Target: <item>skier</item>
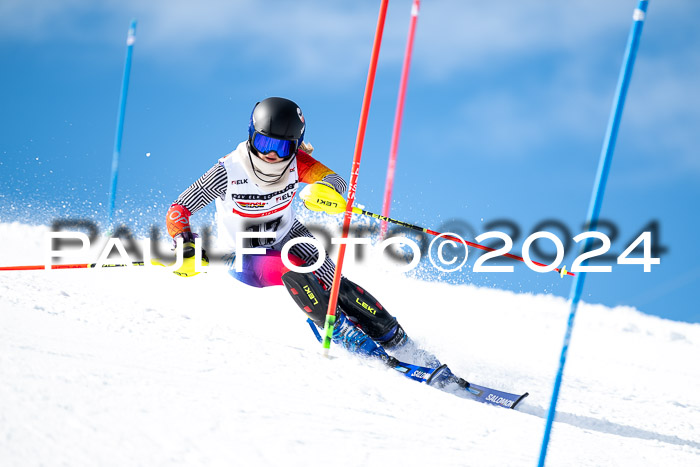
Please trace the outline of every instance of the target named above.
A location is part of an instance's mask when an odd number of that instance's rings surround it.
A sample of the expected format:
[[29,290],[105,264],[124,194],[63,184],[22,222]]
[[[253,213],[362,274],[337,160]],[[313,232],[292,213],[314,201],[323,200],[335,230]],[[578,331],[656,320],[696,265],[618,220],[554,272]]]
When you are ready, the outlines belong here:
[[[318,269],[312,273],[293,272],[283,264],[280,251],[289,240],[301,237],[313,237],[307,228],[296,219],[292,203],[300,182],[310,184],[310,192],[331,193],[345,205],[343,196],[347,188],[343,178],[312,157],[313,147],[304,141],[305,119],[298,105],[286,98],[270,97],[254,105],[250,119],[247,138],[184,191],[169,208],[166,219],[168,233],[175,239],[182,238],[184,249],[184,264],[176,273],[186,277],[194,274],[194,234],[190,227],[190,216],[214,200],[216,204],[219,241],[232,253],[226,257],[230,275],[244,283],[256,287],[284,285],[298,306],[320,329],[324,326],[335,265],[327,255]],[[398,322],[370,293],[347,278],[342,277],[332,341],[351,351],[392,362],[385,349],[405,355],[418,350]],[[290,247],[290,261],[297,266],[314,265],[319,259],[319,253],[313,245],[303,242]],[[236,258],[237,241],[239,248],[265,248],[265,255],[247,255]],[[441,364],[433,355],[422,352],[423,364],[435,368]],[[208,264],[205,253],[202,262]]]

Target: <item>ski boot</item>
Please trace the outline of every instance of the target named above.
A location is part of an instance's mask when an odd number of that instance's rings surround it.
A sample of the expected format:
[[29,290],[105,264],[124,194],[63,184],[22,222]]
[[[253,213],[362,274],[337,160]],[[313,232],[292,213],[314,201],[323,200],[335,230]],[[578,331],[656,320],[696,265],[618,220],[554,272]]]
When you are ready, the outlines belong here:
[[[309,324],[320,343],[322,339],[319,329],[323,331],[329,300],[329,293],[312,273],[302,274],[291,271],[282,275],[282,281],[296,303],[305,313]],[[336,318],[332,338],[333,342],[351,352],[370,357],[378,358],[393,368],[398,361],[386,353],[383,347],[376,342],[358,326],[338,307],[336,311]]]
[[375,340],[380,344],[397,359],[403,362],[411,363],[430,368],[437,368],[441,366],[440,360],[432,353],[419,347],[414,340],[407,336],[400,324],[396,323],[396,326],[390,332]]
[[[371,354],[375,351],[368,348],[377,344],[385,356],[387,350],[394,355],[387,362],[399,360],[431,368],[437,368],[442,364],[433,354],[419,347],[405,332],[394,316],[390,315],[372,295],[356,284],[346,278],[342,278],[336,313],[337,321],[333,339],[343,340],[347,331],[349,341],[340,344],[350,350],[367,346],[365,350],[356,353]],[[282,276],[282,281],[292,297],[299,307],[314,324],[311,330],[323,329],[329,301],[329,292],[312,273],[300,273],[289,271]],[[354,342],[358,332],[367,337],[368,342]],[[356,330],[348,330],[346,322],[352,325]]]
[[464,389],[468,388],[470,385],[467,381],[453,374],[452,372],[446,364],[439,365],[426,381],[426,384],[439,388],[443,388],[449,384],[455,384]]
[[337,317],[332,336],[332,340],[335,344],[340,346],[353,353],[357,353],[365,356],[377,358],[391,365],[389,362],[391,358],[386,352],[383,347],[370,338],[366,333],[352,322],[343,312],[338,312]]
[[342,310],[355,322],[376,342],[382,346],[396,358],[401,361],[431,368],[438,368],[442,364],[433,354],[420,348],[412,339],[407,336],[404,330],[395,317],[388,313],[381,303],[368,292],[361,287],[346,278],[342,278],[339,296],[339,304]]

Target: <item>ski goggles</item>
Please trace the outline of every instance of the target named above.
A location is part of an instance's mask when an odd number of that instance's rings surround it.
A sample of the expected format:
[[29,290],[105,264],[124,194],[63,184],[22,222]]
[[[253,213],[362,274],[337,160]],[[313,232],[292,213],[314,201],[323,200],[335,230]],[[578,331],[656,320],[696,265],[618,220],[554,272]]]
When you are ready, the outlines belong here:
[[255,132],[252,139],[253,148],[258,152],[262,154],[268,154],[273,151],[276,152],[279,157],[284,159],[292,156],[296,154],[299,144],[302,142],[298,140],[283,140],[270,137],[261,134],[257,132]]

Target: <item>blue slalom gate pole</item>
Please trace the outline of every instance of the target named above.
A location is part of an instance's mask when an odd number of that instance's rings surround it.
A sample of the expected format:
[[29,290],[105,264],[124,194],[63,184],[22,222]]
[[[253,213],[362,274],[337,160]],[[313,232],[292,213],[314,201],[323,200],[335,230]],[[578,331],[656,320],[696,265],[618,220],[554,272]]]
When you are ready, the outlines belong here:
[[[587,216],[588,222],[588,231],[596,230],[609,171],[627,92],[629,85],[648,5],[648,0],[640,0],[638,6],[634,11],[633,18],[633,26],[629,36],[625,55],[617,86],[616,94],[607,129],[600,157],[598,169]],[[582,271],[576,276],[570,292],[570,311],[557,374],[555,380],[544,432],[538,465],[543,467],[544,465],[561,384],[569,345],[574,324],[574,320],[580,298],[582,294],[586,272]],[[593,239],[587,237],[580,251],[587,251]]]
[[135,36],[136,20],[132,20],[128,33],[127,40],[127,50],[121,91],[120,96],[120,101],[115,138],[112,161],[111,172],[111,181],[109,199],[109,205],[107,229],[111,232],[113,229],[113,222],[115,203],[117,184],[119,159],[121,150],[124,120],[131,65],[133,47],[135,40]]

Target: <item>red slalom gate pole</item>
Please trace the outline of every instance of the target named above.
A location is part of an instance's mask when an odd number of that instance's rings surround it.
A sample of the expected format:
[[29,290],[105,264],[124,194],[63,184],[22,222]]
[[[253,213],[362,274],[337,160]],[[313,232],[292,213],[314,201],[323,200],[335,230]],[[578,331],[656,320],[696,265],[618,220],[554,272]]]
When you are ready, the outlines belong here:
[[[364,95],[354,154],[348,191],[347,205],[344,217],[342,239],[347,239],[352,218],[352,209],[356,194],[357,183],[368,116],[383,32],[389,0],[382,0],[376,30]],[[340,243],[338,257],[330,295],[330,299],[324,327],[323,354],[328,355],[336,318],[335,315],[337,304],[339,288],[346,247],[346,243]]]
[[[390,150],[386,180],[382,214],[385,218],[389,216],[392,197],[395,170],[403,113],[404,104],[412,54],[416,25],[420,7],[420,0],[414,0],[411,11],[411,17],[406,47],[400,83]],[[381,221],[381,227],[380,238],[384,238],[387,232],[388,226],[387,221]]]

